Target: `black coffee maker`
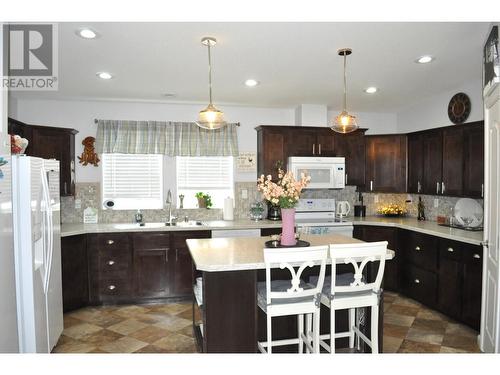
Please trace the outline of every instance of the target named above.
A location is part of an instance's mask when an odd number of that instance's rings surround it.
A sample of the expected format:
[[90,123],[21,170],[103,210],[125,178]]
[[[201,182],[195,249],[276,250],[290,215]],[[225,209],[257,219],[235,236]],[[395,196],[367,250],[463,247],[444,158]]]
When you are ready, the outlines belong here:
[[361,192],[359,192],[358,195],[358,199],[360,203],[360,204],[354,206],[354,216],[357,217],[365,217],[366,215],[366,207],[367,206],[363,205],[363,197]]

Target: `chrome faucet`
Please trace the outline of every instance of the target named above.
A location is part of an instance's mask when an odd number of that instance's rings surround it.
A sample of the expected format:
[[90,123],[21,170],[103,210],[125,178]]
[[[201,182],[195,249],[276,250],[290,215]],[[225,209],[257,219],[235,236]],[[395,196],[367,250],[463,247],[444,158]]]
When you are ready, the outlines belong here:
[[171,225],[172,223],[171,207],[172,205],[172,194],[170,189],[169,188],[167,195],[166,203],[168,206],[168,210],[167,225]]

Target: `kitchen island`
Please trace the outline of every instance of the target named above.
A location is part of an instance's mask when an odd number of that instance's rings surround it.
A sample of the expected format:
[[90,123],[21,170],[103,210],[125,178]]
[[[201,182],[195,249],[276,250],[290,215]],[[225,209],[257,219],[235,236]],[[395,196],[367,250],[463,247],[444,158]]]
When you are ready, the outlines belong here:
[[[265,266],[263,254],[264,244],[270,237],[242,238],[187,239],[187,245],[193,260],[194,294],[193,311],[193,327],[200,351],[207,353],[253,353],[257,352],[257,341],[265,338],[265,316],[257,307],[257,281],[265,281]],[[296,316],[273,318],[273,339],[296,337]],[[346,243],[359,243],[363,241],[339,235],[307,235],[302,237],[313,246]],[[329,314],[326,308],[322,308],[321,325],[322,334],[329,332]],[[337,314],[336,326],[339,331],[346,330],[347,314]],[[379,342],[382,347],[383,319],[383,305],[381,301],[379,328]],[[288,270],[274,269],[277,278],[290,279]],[[363,332],[369,335],[369,320],[367,316],[362,327]],[[394,252],[388,249],[386,260],[390,261],[394,256]],[[345,339],[339,339],[336,346],[340,348],[346,345]],[[296,351],[296,345],[284,347],[285,351]],[[197,310],[200,310],[201,322],[196,321]],[[306,272],[302,274],[305,279],[311,274]],[[344,265],[338,267],[341,273],[341,267],[352,267]],[[371,277],[369,268],[367,278]],[[201,277],[201,283],[195,281]],[[347,268],[346,272],[353,271]]]

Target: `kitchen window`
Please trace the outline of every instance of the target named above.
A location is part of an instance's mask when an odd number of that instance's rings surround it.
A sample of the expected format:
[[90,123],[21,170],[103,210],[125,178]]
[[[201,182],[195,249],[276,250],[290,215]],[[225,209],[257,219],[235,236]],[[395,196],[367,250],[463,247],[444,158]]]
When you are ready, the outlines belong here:
[[234,193],[233,166],[233,157],[176,157],[176,183],[178,195],[184,194],[184,208],[198,208],[198,203],[195,194],[199,192],[207,193],[211,196],[213,205],[212,208],[223,208],[224,200],[227,197],[233,197]]
[[114,154],[104,153],[102,156],[102,201],[113,200],[115,204],[113,208],[118,210],[137,209],[163,209],[163,155],[149,154]]

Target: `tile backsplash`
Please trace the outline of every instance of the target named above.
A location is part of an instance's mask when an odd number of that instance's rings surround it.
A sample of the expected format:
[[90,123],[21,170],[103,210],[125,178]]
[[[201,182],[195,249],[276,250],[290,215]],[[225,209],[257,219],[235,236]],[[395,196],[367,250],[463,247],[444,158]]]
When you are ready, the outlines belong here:
[[[101,209],[100,188],[100,183],[76,183],[76,197],[61,197],[61,219],[63,223],[83,223],[83,210],[88,207],[98,207],[98,221],[104,223],[124,223],[133,221],[135,210],[109,210]],[[363,193],[367,216],[377,215],[377,209],[382,205],[390,203],[397,203],[405,206],[408,212],[407,216],[417,217],[418,194]],[[249,210],[252,203],[261,200],[261,194],[257,191],[255,182],[235,182],[235,202],[234,215],[235,219],[245,219],[249,217]],[[425,208],[426,220],[436,221],[437,215],[449,215],[459,198],[440,196],[421,195]],[[353,212],[353,206],[358,203],[358,194],[354,186],[349,186],[344,189],[338,190],[304,190],[302,198],[333,198],[337,200],[345,200],[350,202],[352,209],[351,216]],[[186,216],[192,220],[222,220],[223,216],[222,209],[172,209],[172,214],[181,220]],[[164,222],[168,214],[166,209],[158,210],[142,210],[145,222]],[[80,200],[80,208],[75,208],[75,200]],[[434,199],[438,199],[438,206],[434,207]],[[478,201],[483,207],[483,200]]]

